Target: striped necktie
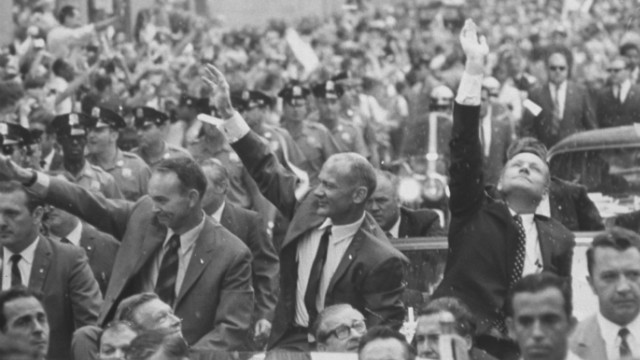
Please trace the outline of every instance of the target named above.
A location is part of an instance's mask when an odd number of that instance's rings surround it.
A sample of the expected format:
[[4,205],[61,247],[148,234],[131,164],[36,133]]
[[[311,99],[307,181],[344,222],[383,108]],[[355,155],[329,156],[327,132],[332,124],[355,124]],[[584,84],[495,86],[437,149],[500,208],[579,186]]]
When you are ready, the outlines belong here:
[[170,237],[167,245],[167,249],[162,258],[155,289],[155,292],[162,301],[173,307],[176,296],[175,286],[176,288],[177,274],[179,265],[179,261],[180,235],[175,234]]

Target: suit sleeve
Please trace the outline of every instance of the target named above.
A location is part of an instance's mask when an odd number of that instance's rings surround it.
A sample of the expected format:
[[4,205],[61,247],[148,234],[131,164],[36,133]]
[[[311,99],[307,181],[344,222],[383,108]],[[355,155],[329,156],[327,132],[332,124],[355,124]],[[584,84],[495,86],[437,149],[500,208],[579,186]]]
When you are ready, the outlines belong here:
[[220,299],[217,309],[212,330],[205,335],[192,346],[194,350],[200,349],[204,350],[217,349],[221,350],[238,349],[243,346],[250,326],[254,300],[251,282],[251,253],[246,249],[235,256],[227,270],[221,290]]
[[100,292],[98,284],[88,264],[88,260],[82,249],[78,249],[78,254],[72,258],[73,264],[68,280],[69,293],[72,309],[75,328],[79,328],[83,326],[96,324],[102,302],[102,296]]
[[281,211],[288,219],[292,219],[297,202],[295,194],[295,189],[297,182],[296,176],[284,167],[270,150],[267,145],[262,142],[255,133],[250,132],[231,145],[232,146],[255,181],[263,195]]
[[55,206],[65,210],[79,217],[93,225],[100,230],[112,235],[117,239],[121,239],[125,231],[127,223],[133,207],[133,203],[123,200],[113,200],[105,198],[102,194],[89,191],[80,186],[61,179],[50,178],[49,186],[46,192],[44,200],[49,203]]
[[604,225],[603,220],[596,206],[589,198],[585,186],[579,186],[576,192],[574,202],[575,200],[575,206],[578,218],[578,226],[579,231],[597,231],[604,230]]
[[452,131],[450,145],[451,158],[450,173],[450,210],[453,217],[460,217],[476,212],[480,207],[484,199],[484,181],[482,173],[483,160],[479,135],[479,106],[471,106],[461,105],[456,102],[454,106]]
[[402,298],[405,289],[404,278],[405,264],[400,258],[394,257],[383,262],[370,271],[366,278],[362,289],[364,301],[364,314],[368,327],[379,325],[387,325],[399,330],[403,322],[405,311]]
[[249,227],[248,240],[247,242],[254,259],[252,263],[253,275],[253,282],[255,294],[256,306],[256,319],[266,319],[272,322],[277,300],[277,281],[279,273],[279,258],[273,243],[269,238],[259,216],[247,216],[247,224]]

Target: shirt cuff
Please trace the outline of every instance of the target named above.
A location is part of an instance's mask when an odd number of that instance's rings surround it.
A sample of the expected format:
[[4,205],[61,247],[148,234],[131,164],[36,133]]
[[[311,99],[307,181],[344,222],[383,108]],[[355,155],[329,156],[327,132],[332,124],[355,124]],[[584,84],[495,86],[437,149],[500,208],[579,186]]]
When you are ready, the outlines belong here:
[[238,112],[234,112],[234,115],[218,127],[225,135],[229,143],[235,143],[246,135],[250,132],[250,128],[243,118]]
[[458,89],[457,95],[455,100],[458,104],[472,106],[477,106],[481,104],[481,95],[482,83],[483,75],[471,75],[464,71]]
[[35,183],[29,187],[29,190],[37,195],[44,197],[46,194],[49,188],[50,182],[50,176],[41,172],[37,172],[37,175]]

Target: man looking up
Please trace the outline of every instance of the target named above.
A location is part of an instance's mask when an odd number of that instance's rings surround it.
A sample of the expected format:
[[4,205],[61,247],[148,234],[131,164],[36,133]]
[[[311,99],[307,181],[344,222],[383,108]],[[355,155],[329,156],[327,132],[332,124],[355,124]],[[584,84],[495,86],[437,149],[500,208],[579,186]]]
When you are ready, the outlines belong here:
[[41,302],[42,295],[22,286],[17,286],[0,292],[0,333],[7,336],[11,336],[19,340],[24,340],[37,355],[38,360],[46,360],[49,344],[49,337],[50,329],[46,313]]

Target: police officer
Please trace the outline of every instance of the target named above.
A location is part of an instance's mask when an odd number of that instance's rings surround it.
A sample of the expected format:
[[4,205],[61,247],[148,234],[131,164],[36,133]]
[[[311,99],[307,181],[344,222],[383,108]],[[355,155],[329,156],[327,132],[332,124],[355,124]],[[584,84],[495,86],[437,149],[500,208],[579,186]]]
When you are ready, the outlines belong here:
[[149,107],[139,107],[134,110],[134,124],[138,132],[139,146],[131,151],[140,157],[152,168],[163,159],[178,157],[187,157],[192,158],[188,151],[181,147],[169,144],[164,140],[169,127],[169,117],[165,114],[159,111]]
[[307,98],[310,93],[309,89],[297,84],[292,84],[285,87],[278,95],[283,101],[283,113],[281,121],[282,127],[288,131],[308,161],[310,170],[310,181],[313,186],[317,181],[317,177],[322,166],[329,156],[341,152],[340,147],[327,128],[323,125],[317,122],[306,121],[308,113],[308,105]]
[[178,121],[174,124],[171,124],[172,128],[179,127],[183,127],[184,133],[182,143],[185,147],[197,140],[197,139],[201,131],[202,122],[196,121],[198,114],[209,112],[209,98],[199,98],[187,95],[182,95],[179,105],[176,109],[176,117]]
[[10,156],[12,161],[20,165],[24,165],[25,161],[27,158],[27,148],[31,142],[31,138],[29,130],[19,125],[11,123],[0,123],[0,135],[2,135],[2,153],[5,155]]
[[72,179],[78,184],[92,191],[100,192],[107,198],[119,199],[123,198],[122,194],[116,184],[114,177],[99,167],[91,164],[85,159],[85,148],[87,141],[88,129],[95,125],[96,120],[85,114],[81,113],[70,113],[57,116],[53,119],[52,126],[55,132],[57,141],[61,147],[63,152],[63,157],[62,168],[50,170],[55,171],[60,170],[67,171]]
[[312,92],[315,98],[318,109],[318,121],[329,129],[343,151],[354,152],[369,158],[369,152],[365,144],[362,133],[358,127],[352,123],[344,119],[340,114],[340,106],[339,99],[344,93],[343,87],[331,80],[321,83],[312,86]]
[[89,129],[87,148],[88,150],[87,160],[93,164],[100,167],[114,177],[122,193],[127,200],[134,201],[147,193],[147,184],[151,174],[149,166],[139,157],[133,153],[122,151],[116,146],[119,136],[119,130],[127,127],[124,119],[117,113],[108,109],[99,107],[92,107],[91,114],[95,121],[95,125]]

